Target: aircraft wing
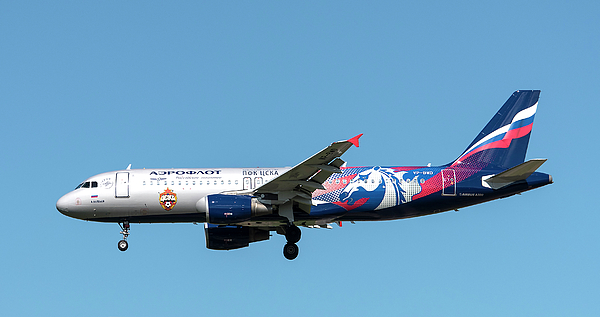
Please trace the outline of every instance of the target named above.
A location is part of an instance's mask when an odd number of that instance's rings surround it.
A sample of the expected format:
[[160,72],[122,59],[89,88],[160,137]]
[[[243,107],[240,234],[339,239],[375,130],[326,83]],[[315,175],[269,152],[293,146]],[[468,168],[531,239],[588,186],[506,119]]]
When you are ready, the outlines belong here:
[[361,134],[348,140],[335,142],[289,170],[276,178],[255,189],[254,194],[262,200],[273,205],[280,205],[280,215],[287,217],[293,223],[293,216],[292,207],[294,202],[297,203],[299,208],[308,213],[312,204],[312,192],[318,189],[324,189],[323,182],[334,173],[341,173],[340,167],[346,162],[338,158],[343,154],[353,145],[358,147]]

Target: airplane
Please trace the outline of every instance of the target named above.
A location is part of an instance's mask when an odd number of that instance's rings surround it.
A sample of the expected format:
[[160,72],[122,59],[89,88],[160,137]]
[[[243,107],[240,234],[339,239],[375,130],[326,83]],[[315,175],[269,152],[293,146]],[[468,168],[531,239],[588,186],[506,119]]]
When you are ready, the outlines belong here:
[[514,195],[553,183],[552,175],[536,171],[547,159],[525,159],[539,97],[540,90],[520,90],[513,93],[491,120],[457,159],[445,165],[396,167],[382,166],[347,167],[341,156],[353,146],[358,147],[361,134],[347,140],[335,142],[292,168],[199,168],[149,169],[127,169],[98,174],[87,179],[57,201],[56,210],[67,216],[88,221],[118,223],[124,238],[118,242],[118,250],[128,250],[128,239],[131,223],[204,223],[207,249],[228,250],[246,247],[251,243],[270,239],[271,232],[284,235],[287,241],[283,249],[284,258],[294,260],[300,252],[297,244],[301,237],[301,227],[316,228],[332,228],[331,224],[346,222],[396,220],[440,213]]

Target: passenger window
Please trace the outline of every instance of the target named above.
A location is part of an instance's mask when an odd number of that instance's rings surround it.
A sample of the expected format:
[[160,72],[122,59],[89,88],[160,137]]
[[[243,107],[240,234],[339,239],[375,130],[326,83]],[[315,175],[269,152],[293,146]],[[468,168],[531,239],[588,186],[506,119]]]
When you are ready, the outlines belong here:
[[150,181],[150,185],[153,185],[153,181]]
[[188,186],[188,181],[186,181],[185,185]]
[[228,180],[228,185],[231,185],[231,180]]
[[221,185],[224,185],[224,180],[222,180],[221,183]]
[[[143,181],[143,185],[145,186],[146,185],[146,181]],[[93,183],[92,186],[93,188]]]
[[196,183],[195,180],[194,182],[193,180],[192,185],[194,185],[195,187]]
[[174,185],[174,181],[173,182],[172,180],[171,185]]
[[199,185],[202,185],[202,181],[199,181]]
[[235,185],[238,185],[238,180],[235,180]]
[[343,181],[343,184],[347,184],[347,180],[345,178]]
[[181,185],[181,181],[180,182],[179,180],[178,185]]
[[215,179],[214,184],[215,185],[217,185],[217,181]]
[[335,183],[338,184],[340,183],[339,179],[336,179]]

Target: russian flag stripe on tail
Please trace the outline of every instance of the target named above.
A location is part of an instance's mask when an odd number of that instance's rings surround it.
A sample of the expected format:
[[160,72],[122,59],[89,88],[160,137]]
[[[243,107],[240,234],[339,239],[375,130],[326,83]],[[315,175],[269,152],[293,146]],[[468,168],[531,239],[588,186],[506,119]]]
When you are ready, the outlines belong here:
[[453,166],[464,165],[469,165],[475,168],[484,168],[490,165],[497,168],[510,168],[524,162],[526,152],[535,114],[537,110],[537,104],[539,97],[540,90],[530,90],[526,91],[517,91],[512,95],[498,112],[463,153],[460,157],[451,164]]

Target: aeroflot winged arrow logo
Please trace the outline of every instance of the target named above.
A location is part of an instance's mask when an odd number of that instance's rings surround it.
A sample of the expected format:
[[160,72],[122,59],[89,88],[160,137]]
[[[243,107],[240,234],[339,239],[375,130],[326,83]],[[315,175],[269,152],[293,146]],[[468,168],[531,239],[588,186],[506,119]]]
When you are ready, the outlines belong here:
[[177,202],[177,196],[173,191],[168,188],[164,191],[164,192],[159,195],[159,201],[160,205],[166,210],[169,211],[173,209]]

